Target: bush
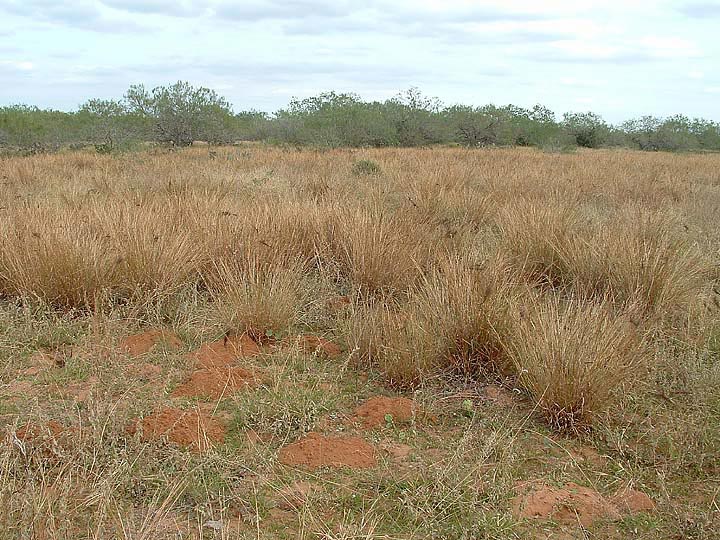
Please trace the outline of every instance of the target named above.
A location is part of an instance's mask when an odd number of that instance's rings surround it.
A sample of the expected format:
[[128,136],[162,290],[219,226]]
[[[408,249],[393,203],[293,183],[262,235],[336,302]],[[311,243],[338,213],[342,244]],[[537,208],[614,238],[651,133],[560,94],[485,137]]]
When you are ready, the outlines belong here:
[[214,143],[230,142],[229,129],[233,120],[232,107],[225,99],[210,89],[192,86],[186,82],[179,81],[169,87],[157,87],[149,92],[141,85],[131,86],[125,96],[128,108],[132,112],[151,121],[153,125],[153,136],[157,142],[171,143],[176,146],[189,146],[195,140],[203,140]]
[[382,171],[380,167],[376,162],[366,159],[355,161],[352,167],[352,173],[356,176],[375,176],[380,175]]

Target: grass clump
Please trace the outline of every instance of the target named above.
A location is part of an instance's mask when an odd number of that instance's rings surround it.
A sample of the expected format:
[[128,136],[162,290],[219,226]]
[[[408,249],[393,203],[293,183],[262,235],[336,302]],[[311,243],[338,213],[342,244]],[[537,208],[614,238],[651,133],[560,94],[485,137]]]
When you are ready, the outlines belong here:
[[597,415],[613,403],[619,390],[638,376],[646,365],[643,350],[642,336],[627,318],[613,316],[611,308],[604,302],[584,302],[574,299],[564,302],[555,298],[538,300],[518,315],[512,337],[505,342],[508,355],[519,384],[538,405],[552,426],[561,430],[578,430],[589,426]]
[[77,219],[74,212],[69,209],[37,210],[19,210],[0,224],[0,292],[9,296],[32,297],[61,308],[82,308],[93,307],[101,294],[112,287],[113,281],[110,253],[98,233],[82,221]]
[[259,342],[266,341],[270,337],[286,333],[293,327],[300,323],[308,297],[304,275],[305,266],[294,260],[288,260],[284,265],[268,267],[251,256],[234,264],[220,262],[217,268],[217,282],[213,291],[215,316],[227,331],[239,333],[246,333]]

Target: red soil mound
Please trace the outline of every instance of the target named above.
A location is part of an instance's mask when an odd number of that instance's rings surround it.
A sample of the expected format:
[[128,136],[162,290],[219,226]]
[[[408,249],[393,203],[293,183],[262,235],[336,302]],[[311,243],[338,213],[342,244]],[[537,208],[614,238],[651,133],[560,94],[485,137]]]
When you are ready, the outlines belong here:
[[22,441],[27,442],[45,440],[58,440],[67,435],[68,429],[59,422],[50,420],[44,425],[40,425],[30,422],[19,428],[16,433],[17,438]]
[[301,335],[291,340],[291,344],[295,344],[305,351],[312,354],[320,354],[330,358],[334,358],[340,356],[342,353],[342,349],[336,344],[319,336],[309,335]]
[[596,521],[600,519],[616,520],[621,518],[622,514],[651,511],[655,509],[653,501],[645,494],[629,488],[620,491],[610,500],[593,489],[575,484],[571,482],[561,488],[553,487],[541,484],[531,487],[529,491],[512,500],[512,509],[515,516],[521,518],[534,518],[549,519],[564,524],[581,524],[585,527],[589,527]]
[[129,336],[123,339],[120,344],[120,349],[134,357],[140,356],[149,352],[158,345],[164,344],[173,351],[180,348],[184,345],[177,335],[172,332],[161,329],[153,329],[145,332]]
[[166,437],[169,441],[184,447],[188,447],[194,451],[203,451],[207,450],[217,443],[221,443],[225,436],[225,429],[222,424],[205,412],[193,410],[189,411],[173,408],[163,408],[144,418],[131,428],[129,432],[134,433],[139,427],[142,431],[142,440],[152,440]]
[[325,466],[337,468],[345,467],[356,468],[370,468],[376,464],[375,450],[371,445],[362,439],[355,437],[328,437],[315,433],[310,433],[304,438],[281,449],[279,455],[280,462],[287,465],[302,466],[312,469]]
[[241,367],[228,367],[230,368],[203,369],[195,370],[188,379],[173,392],[172,397],[200,397],[205,396],[217,400],[256,384],[257,380],[253,373]]
[[209,369],[226,367],[232,364],[237,360],[244,357],[253,356],[260,354],[260,349],[256,342],[246,334],[239,336],[227,337],[218,341],[204,344],[190,355],[196,360],[199,367]]
[[515,516],[521,518],[533,518],[550,519],[561,524],[574,524],[579,523],[588,528],[596,521],[603,518],[616,519],[620,518],[620,513],[611,503],[595,490],[571,482],[562,488],[558,488],[545,485],[538,485],[523,495],[515,498],[512,502],[512,509]]
[[651,512],[655,510],[655,504],[651,498],[644,493],[628,487],[620,491],[613,497],[613,501],[615,504],[622,512],[632,514],[640,512]]
[[396,398],[392,398],[380,396],[376,396],[369,399],[355,410],[352,420],[360,424],[367,429],[385,425],[387,416],[391,414],[393,423],[402,423],[411,421],[417,410],[415,403],[409,399],[400,397]]

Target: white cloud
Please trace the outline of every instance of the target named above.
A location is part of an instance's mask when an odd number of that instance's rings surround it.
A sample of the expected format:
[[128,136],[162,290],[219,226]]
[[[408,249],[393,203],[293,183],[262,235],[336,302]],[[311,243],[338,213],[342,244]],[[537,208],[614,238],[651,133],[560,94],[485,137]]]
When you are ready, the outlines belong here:
[[20,61],[0,60],[0,67],[5,67],[16,70],[21,71],[32,71],[34,68],[34,63],[27,61]]

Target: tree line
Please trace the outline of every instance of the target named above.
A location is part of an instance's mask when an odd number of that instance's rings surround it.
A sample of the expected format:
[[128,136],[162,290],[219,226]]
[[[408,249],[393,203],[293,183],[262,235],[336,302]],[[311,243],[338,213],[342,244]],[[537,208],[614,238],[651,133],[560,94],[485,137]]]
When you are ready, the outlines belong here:
[[678,115],[665,118],[646,116],[613,126],[592,112],[566,113],[560,119],[547,107],[537,105],[530,109],[512,105],[502,106],[488,105],[477,107],[462,105],[447,106],[413,88],[385,101],[365,101],[353,94],[326,92],[314,97],[292,100],[287,107],[271,114],[255,111],[234,112],[230,103],[215,91],[181,82],[148,90],[142,85],[131,86],[121,100],[91,99],[72,112],[46,110],[24,105],[0,107],[0,148],[8,152],[37,153],[92,145],[98,152],[107,153],[132,149],[149,142],[185,147],[198,140],[213,144],[226,144],[241,140],[266,141],[271,143],[331,147],[408,147],[438,144],[452,144],[470,147],[489,146],[533,146],[548,150],[560,150],[576,148],[624,147],[652,151],[720,151],[720,123]]

